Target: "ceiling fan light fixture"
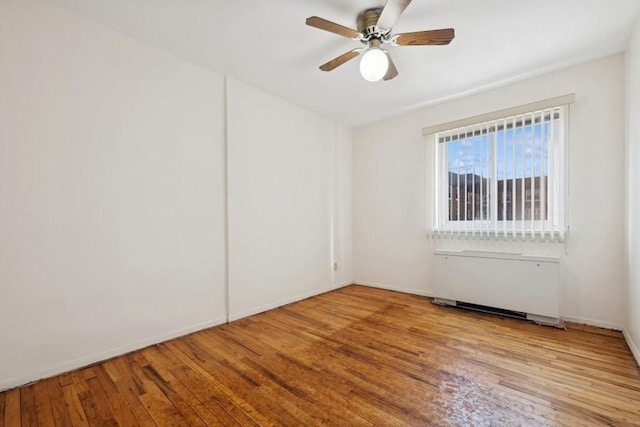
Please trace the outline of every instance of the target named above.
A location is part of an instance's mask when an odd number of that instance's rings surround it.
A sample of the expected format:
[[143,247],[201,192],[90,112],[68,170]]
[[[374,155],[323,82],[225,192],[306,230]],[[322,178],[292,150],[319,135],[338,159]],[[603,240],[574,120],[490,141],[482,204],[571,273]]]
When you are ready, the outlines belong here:
[[356,19],[357,29],[350,28],[316,16],[307,17],[306,25],[360,42],[365,47],[352,49],[320,66],[321,71],[331,71],[360,55],[360,73],[365,80],[375,82],[383,79],[388,82],[398,76],[398,71],[389,53],[380,47],[384,43],[388,43],[394,46],[413,46],[446,45],[450,43],[455,36],[454,28],[446,28],[434,30],[417,31],[406,33],[396,33],[392,30],[396,22],[412,0],[386,0],[384,7],[377,7],[365,9],[358,14]]
[[375,82],[381,80],[385,75],[389,67],[389,60],[385,51],[377,47],[373,47],[364,52],[360,61],[360,73],[364,79],[370,82]]

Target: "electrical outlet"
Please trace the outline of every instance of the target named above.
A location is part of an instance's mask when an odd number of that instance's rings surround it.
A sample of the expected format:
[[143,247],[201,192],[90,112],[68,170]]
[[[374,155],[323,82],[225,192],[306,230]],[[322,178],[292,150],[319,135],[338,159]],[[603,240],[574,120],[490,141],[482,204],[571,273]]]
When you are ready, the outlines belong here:
[[339,263],[335,262],[333,264],[333,271],[337,271],[338,269],[338,264]]

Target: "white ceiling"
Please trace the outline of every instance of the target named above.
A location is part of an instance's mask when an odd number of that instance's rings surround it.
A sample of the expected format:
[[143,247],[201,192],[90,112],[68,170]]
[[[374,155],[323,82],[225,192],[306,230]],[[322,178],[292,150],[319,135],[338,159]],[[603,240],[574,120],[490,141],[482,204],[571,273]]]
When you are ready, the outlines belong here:
[[188,61],[243,81],[299,105],[348,125],[357,125],[488,87],[624,50],[634,20],[640,13],[640,0],[413,0],[394,28],[394,33],[454,27],[457,35],[449,46],[414,46],[389,48],[400,73],[399,77],[387,82],[368,83],[359,76],[357,58],[328,73],[318,70],[319,65],[359,45],[354,41],[304,25],[306,17],[314,15],[354,28],[356,15],[363,9],[384,5],[385,0],[54,0],[53,1],[94,20]]

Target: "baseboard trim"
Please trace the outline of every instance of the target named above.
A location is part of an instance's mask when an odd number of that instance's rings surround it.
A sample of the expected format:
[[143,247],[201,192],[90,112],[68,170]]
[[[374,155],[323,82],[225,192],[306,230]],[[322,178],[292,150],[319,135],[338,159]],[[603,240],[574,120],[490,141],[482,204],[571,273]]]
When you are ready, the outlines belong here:
[[205,329],[226,323],[226,317],[220,317],[209,321],[176,330],[171,332],[108,350],[60,364],[28,375],[0,380],[0,391],[11,389],[85,367],[134,351],[138,350],[163,342],[199,331]]
[[582,324],[601,328],[606,329],[618,331],[622,331],[624,329],[620,325],[615,323],[586,318],[569,317],[565,316],[561,316],[561,319],[567,322]]
[[22,386],[71,371],[82,368],[147,347],[202,330],[246,317],[318,295],[353,284],[352,280],[337,284],[333,288],[316,290],[272,303],[254,309],[248,310],[228,317],[220,317],[200,324],[194,325],[133,343],[60,364],[28,375],[0,380],[0,392]]
[[640,350],[638,346],[636,344],[631,337],[631,336],[626,330],[622,330],[623,334],[628,345],[633,355],[638,366],[640,367]]
[[354,281],[353,284],[388,290],[410,294],[424,296],[429,297],[433,297],[433,292],[429,291],[420,290],[409,288],[401,287],[373,282],[361,281]]
[[[235,313],[229,313],[229,319],[230,322],[234,321],[257,314],[299,301],[337,289],[340,285],[337,287],[318,289],[281,300],[263,305],[259,307],[246,310]],[[351,282],[347,283],[351,285]]]

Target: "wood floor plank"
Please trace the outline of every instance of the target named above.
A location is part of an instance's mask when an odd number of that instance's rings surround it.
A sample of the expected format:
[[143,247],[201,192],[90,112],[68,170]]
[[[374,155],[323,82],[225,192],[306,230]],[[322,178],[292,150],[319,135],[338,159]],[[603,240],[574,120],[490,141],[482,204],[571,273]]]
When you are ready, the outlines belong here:
[[[183,363],[164,345],[154,346],[144,350],[144,355],[163,377],[167,381],[171,383],[184,399],[188,400],[193,408],[198,408],[197,411],[206,423],[216,422],[222,425],[236,425],[241,424],[234,418],[234,411],[228,412],[224,408],[235,408],[231,400],[226,399],[205,376],[189,375],[193,373],[187,365]],[[235,415],[239,416],[244,425],[254,424],[240,409]]]
[[45,381],[40,381],[33,385],[35,397],[38,425],[47,425],[54,426],[54,421],[52,409],[52,401],[49,396],[48,388]]
[[21,394],[20,389],[14,389],[3,393],[5,396],[4,425],[6,427],[21,426]]
[[72,384],[73,382],[72,374],[73,373],[69,372],[60,375],[56,377],[61,387]]
[[350,286],[228,324],[199,332],[15,390],[0,393],[0,426],[58,425],[63,426],[124,425],[128,426],[201,425],[245,426],[270,425],[465,425],[527,426],[640,425],[640,371],[621,333],[570,323],[565,330],[539,326],[529,322],[434,305],[428,298],[360,286]]
[[[372,423],[381,424],[381,423],[386,424],[392,417],[390,414],[386,413],[381,417],[376,416],[377,409],[371,405],[367,405],[363,412],[366,413],[365,418],[370,419]],[[253,339],[251,344],[254,351],[251,353],[255,355],[258,354],[263,355],[273,353],[275,349],[270,349],[266,346],[259,344],[258,340]],[[220,345],[218,341],[215,347],[208,349],[213,353],[219,352],[222,347],[232,351],[233,344],[229,347]],[[239,358],[243,357],[243,346],[237,346],[235,355]],[[208,339],[214,341],[221,338],[214,336],[220,334],[209,334]],[[241,331],[236,329],[234,335],[239,338],[243,337]],[[329,379],[329,373],[325,371],[321,375],[322,378]],[[326,363],[314,361],[313,364],[318,366],[327,365]],[[352,424],[358,422],[359,418],[353,418],[348,424]],[[339,380],[337,381],[328,381],[334,388]],[[233,358],[233,353],[227,353],[224,357],[229,358]],[[316,351],[311,352],[317,356]],[[344,392],[352,392],[352,390],[347,390]],[[359,401],[359,407],[363,407]],[[353,400],[349,403],[354,404]],[[313,345],[313,341],[309,343]],[[256,359],[256,363],[260,360]],[[336,390],[330,390],[334,392]],[[349,411],[345,411],[347,414]]]
[[21,425],[25,427],[38,426],[37,411],[36,400],[34,386],[30,385],[20,389],[21,415]]
[[[285,425],[301,425],[300,420],[286,408],[274,397],[265,392],[258,379],[249,376],[236,364],[225,361],[221,362],[211,357],[199,346],[193,340],[191,336],[189,340],[179,341],[175,343],[182,352],[194,360],[202,368],[214,377],[228,389],[232,389],[235,395],[250,408],[250,416],[260,424],[270,423],[268,414],[275,416]],[[264,419],[258,421],[256,417]]]
[[5,423],[5,407],[6,393],[0,393],[0,427],[4,427]]
[[136,419],[137,423],[142,426],[152,426],[156,424],[152,417],[139,399],[140,395],[145,394],[141,384],[136,379],[128,362],[126,357],[119,357],[108,361],[101,365],[114,385],[117,391],[127,403],[128,407],[131,411]]
[[[216,403],[212,405],[206,405],[200,400],[197,397],[193,390],[183,384],[172,372],[173,369],[178,369],[184,365],[177,363],[165,357],[161,350],[162,346],[154,346],[143,350],[142,354],[150,363],[155,369],[156,374],[159,378],[158,381],[162,386],[163,391],[178,408],[182,407],[181,412],[184,414],[190,410],[197,414],[198,416],[205,425],[238,425],[238,423]],[[195,424],[200,423],[196,419]]]
[[98,379],[94,376],[87,379],[87,384],[89,388],[88,396],[83,403],[91,404],[96,414],[96,419],[99,420],[99,425],[118,425],[117,418],[111,406],[111,404],[103,390]]
[[[353,396],[349,395],[350,389],[341,388],[345,396],[338,390],[342,385],[337,381],[333,381],[328,377],[326,372],[320,372],[307,366],[301,365],[306,372],[310,373],[310,375],[302,378],[307,387],[311,387],[313,392],[318,391],[322,394],[342,397],[346,408],[344,413],[353,412],[358,418],[352,419],[354,425],[362,424],[361,420],[372,419],[378,424],[388,424],[382,420],[388,421],[389,417],[376,418],[376,408],[369,406],[362,408],[363,405],[353,400]],[[232,342],[226,341],[216,333],[210,333],[205,337],[214,344],[214,350],[210,352],[223,359],[243,359],[247,354],[244,352],[245,346],[238,342]],[[300,361],[289,358],[286,358],[283,353],[279,353],[276,355],[281,361],[278,365],[284,370]],[[327,411],[332,409],[334,400],[331,400],[332,404],[331,408],[326,409],[327,401],[320,400]],[[315,381],[312,379],[322,377],[323,381]],[[323,392],[325,383],[329,389]],[[368,416],[362,417],[363,412]],[[370,424],[366,420],[364,424]]]
[[44,381],[46,385],[49,398],[51,402],[51,408],[54,424],[59,427],[73,425],[70,417],[62,388],[59,381],[55,378],[51,378]]
[[99,389],[98,394],[104,401],[113,415],[112,417],[120,426],[135,426],[140,425],[124,397],[119,392],[116,386],[111,380],[103,365],[96,365],[93,369],[95,376],[92,380],[95,380],[95,388]]
[[[279,383],[285,389],[284,393],[290,393],[289,399],[298,400],[297,404],[305,407],[308,412],[315,412],[316,423],[325,423],[327,416],[336,423],[344,425],[360,425],[371,424],[352,410],[345,399],[336,399],[337,394],[333,390],[325,391],[314,382],[308,380],[317,374],[305,366],[297,364],[289,359],[284,363],[277,363],[279,368],[287,373],[288,382],[284,384],[276,378],[275,382]],[[260,343],[260,353],[279,358],[282,356],[281,350],[287,350],[289,345],[293,347],[302,342],[295,335],[270,327],[266,323],[248,322],[243,322],[243,331],[236,329],[236,334]],[[233,347],[222,346],[215,336],[209,334],[202,337],[204,345],[209,344],[208,351],[214,353],[223,351],[228,358],[235,358],[254,369],[259,371],[264,369],[259,358],[247,356],[242,352],[242,348],[237,347],[234,352]],[[321,411],[317,410],[316,402],[331,403]],[[282,340],[284,334],[289,335],[286,340]],[[297,372],[294,374],[290,371],[297,368]],[[269,371],[266,375],[276,375]],[[288,344],[283,346],[283,342]]]
[[[228,358],[234,359],[238,367],[248,376],[255,379],[265,390],[267,394],[277,396],[279,401],[283,402],[283,406],[299,420],[306,425],[326,424],[330,420],[343,425],[352,425],[356,422],[353,416],[349,416],[349,411],[336,412],[332,407],[319,409],[312,395],[307,392],[306,381],[299,382],[289,376],[287,381],[283,380],[279,372],[271,371],[262,361],[260,357],[253,356],[235,355],[226,352]],[[208,353],[213,354],[221,349],[212,341],[210,336],[201,335],[193,337]],[[262,354],[268,354],[271,358],[275,353],[275,349],[263,344],[258,347]],[[278,365],[278,371],[284,371],[286,367]],[[254,344],[259,344],[259,340],[254,340]],[[360,424],[364,421],[360,419]]]
[[[230,388],[223,383],[215,376],[209,372],[189,356],[189,350],[183,352],[180,345],[181,339],[170,342],[164,344],[175,357],[184,363],[184,367],[170,371],[186,383],[198,384],[202,383],[203,386],[217,403],[221,405],[232,417],[244,425],[250,425],[269,424],[269,419],[254,409],[252,405],[239,395],[236,390],[237,384]],[[244,379],[238,378],[239,381]],[[200,380],[204,380],[203,384]]]
[[76,426],[81,426],[85,427],[89,425],[88,420],[83,407],[79,396],[79,392],[75,384],[71,381],[62,387],[65,404],[67,408],[71,425]]
[[95,400],[90,387],[86,380],[84,370],[78,370],[71,373],[73,384],[73,391],[80,403],[81,410],[77,411],[88,424],[92,426],[101,425],[109,425],[108,420],[104,418],[104,413]]
[[151,416],[156,424],[160,426],[168,425],[183,426],[189,426],[188,422],[178,410],[157,386],[148,376],[148,372],[144,369],[149,366],[147,361],[139,354],[132,353],[126,356],[130,364],[132,373],[140,383],[145,392],[139,396],[140,400]]

